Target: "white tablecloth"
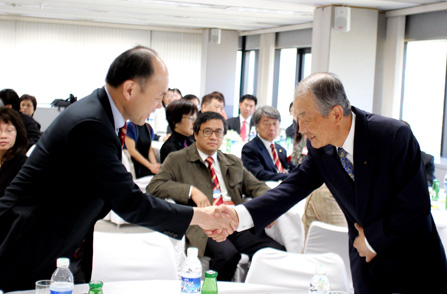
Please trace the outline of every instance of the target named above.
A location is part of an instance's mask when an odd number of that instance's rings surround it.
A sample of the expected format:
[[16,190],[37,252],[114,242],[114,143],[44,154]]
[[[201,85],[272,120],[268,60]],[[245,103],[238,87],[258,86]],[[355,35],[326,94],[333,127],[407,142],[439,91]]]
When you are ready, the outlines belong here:
[[[180,281],[176,280],[151,280],[149,281],[112,282],[105,282],[103,288],[105,294],[124,294],[128,293],[139,294],[160,293],[167,294],[180,294]],[[276,293],[289,294],[296,294],[296,290],[286,288],[262,285],[240,283],[218,282],[218,288],[219,294],[272,294]],[[86,283],[81,285],[76,285],[73,294],[84,294],[88,292],[88,286]],[[7,293],[24,294],[34,294],[35,290],[30,290],[28,291],[23,291],[9,292]]]

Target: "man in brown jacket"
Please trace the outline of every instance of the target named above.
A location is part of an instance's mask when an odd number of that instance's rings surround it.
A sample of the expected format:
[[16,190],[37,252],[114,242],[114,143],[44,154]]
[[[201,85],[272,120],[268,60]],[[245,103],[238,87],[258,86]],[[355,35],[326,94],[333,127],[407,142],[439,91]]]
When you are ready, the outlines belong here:
[[[244,168],[241,160],[235,156],[218,151],[222,143],[222,139],[226,131],[226,121],[220,114],[213,112],[206,112],[199,115],[194,124],[194,135],[197,142],[186,148],[169,154],[157,175],[153,178],[146,190],[155,196],[162,198],[170,197],[180,204],[202,207],[224,203],[228,205],[244,203],[243,197],[257,197],[264,194],[269,188],[265,183],[258,180]],[[210,268],[218,272],[218,279],[224,281],[231,281],[242,253],[247,254],[251,257],[259,249],[269,247],[285,250],[285,248],[269,237],[263,231],[255,235],[248,231],[233,234],[228,237],[226,241],[218,243],[207,236],[199,226],[190,226],[186,232],[187,246],[199,247],[199,255],[211,257]],[[211,160],[212,170],[208,167]]]

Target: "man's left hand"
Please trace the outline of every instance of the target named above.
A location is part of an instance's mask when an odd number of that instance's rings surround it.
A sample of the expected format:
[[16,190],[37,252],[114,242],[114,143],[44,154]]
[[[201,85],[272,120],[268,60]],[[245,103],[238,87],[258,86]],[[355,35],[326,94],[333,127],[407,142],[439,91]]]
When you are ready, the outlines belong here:
[[355,223],[355,227],[359,233],[357,237],[356,237],[353,245],[357,250],[360,256],[366,258],[366,262],[368,263],[378,254],[369,250],[366,244],[366,238],[365,236],[363,227],[361,226],[357,223]]

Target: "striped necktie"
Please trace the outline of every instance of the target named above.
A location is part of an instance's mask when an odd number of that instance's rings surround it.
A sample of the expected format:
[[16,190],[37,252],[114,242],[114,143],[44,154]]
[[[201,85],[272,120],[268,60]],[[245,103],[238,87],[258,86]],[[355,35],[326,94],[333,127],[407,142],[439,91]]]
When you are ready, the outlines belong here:
[[280,173],[284,171],[284,170],[280,161],[278,155],[276,151],[275,145],[273,143],[269,146],[271,146],[273,159],[275,165],[277,169]]
[[343,167],[350,177],[354,180],[354,169],[351,161],[347,158],[347,154],[349,154],[341,147],[339,147],[338,150],[338,154]]
[[[213,166],[214,161],[212,157],[210,157],[212,156],[208,157],[204,160],[208,163],[208,168],[210,172],[210,174],[213,184],[213,190],[221,192],[221,190],[219,182]],[[224,203],[223,200],[221,193],[219,198],[213,199],[213,205],[217,205],[216,206],[220,205]]]
[[125,122],[124,126],[119,129],[118,137],[120,140],[121,144],[121,148],[123,148],[126,135],[127,131],[127,125]]

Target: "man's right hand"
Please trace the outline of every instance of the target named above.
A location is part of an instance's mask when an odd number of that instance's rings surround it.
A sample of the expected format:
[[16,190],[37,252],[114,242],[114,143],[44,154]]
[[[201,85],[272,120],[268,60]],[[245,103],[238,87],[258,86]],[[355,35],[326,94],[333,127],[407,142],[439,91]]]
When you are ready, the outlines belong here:
[[193,186],[191,192],[191,199],[193,200],[197,207],[206,207],[211,205],[206,195],[200,191],[200,190]]
[[[224,205],[219,205],[221,206],[217,206],[214,212],[216,218],[220,218],[224,217],[230,219],[234,231],[236,230],[239,224],[239,219],[236,210],[232,207],[231,207]],[[204,231],[207,235],[209,237],[213,239],[218,242],[223,239],[222,238],[221,232],[219,232],[215,230],[204,230]]]

